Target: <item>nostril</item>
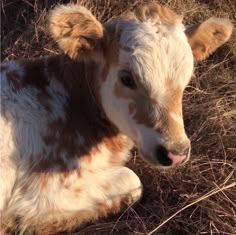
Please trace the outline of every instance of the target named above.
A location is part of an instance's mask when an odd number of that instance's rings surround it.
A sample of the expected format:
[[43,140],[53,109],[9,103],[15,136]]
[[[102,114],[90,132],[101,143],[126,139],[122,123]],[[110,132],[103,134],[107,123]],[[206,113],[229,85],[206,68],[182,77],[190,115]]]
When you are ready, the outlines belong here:
[[162,164],[164,166],[168,166],[172,165],[172,161],[168,156],[168,151],[162,146],[158,146],[158,148],[156,150],[156,157],[160,164]]

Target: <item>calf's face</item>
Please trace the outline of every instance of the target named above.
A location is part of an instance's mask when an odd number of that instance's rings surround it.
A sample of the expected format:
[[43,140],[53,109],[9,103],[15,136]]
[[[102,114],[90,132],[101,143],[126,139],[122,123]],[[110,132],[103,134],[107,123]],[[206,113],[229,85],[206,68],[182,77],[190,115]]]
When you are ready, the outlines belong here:
[[[135,143],[144,159],[156,166],[163,166],[167,167],[183,163],[188,160],[190,153],[190,141],[185,133],[182,110],[182,99],[184,90],[189,82],[193,72],[194,56],[194,52],[197,59],[206,57],[211,52],[208,47],[207,43],[212,43],[210,39],[217,33],[224,35],[218,30],[223,28],[216,24],[215,28],[211,29],[210,24],[202,29],[204,34],[207,27],[213,31],[210,37],[201,43],[201,38],[190,45],[188,38],[189,31],[194,30],[191,28],[186,32],[181,22],[181,18],[168,9],[155,4],[150,4],[141,8],[137,11],[135,16],[129,16],[116,24],[118,35],[116,39],[118,47],[113,49],[117,60],[111,67],[101,89],[102,102],[105,110],[108,116],[120,129],[124,133],[130,137]],[[194,37],[202,36],[200,31],[197,36],[195,31]],[[201,48],[199,52],[198,43]]]
[[[144,159],[156,166],[168,167],[182,163],[188,160],[190,153],[190,141],[185,132],[182,111],[182,101],[183,93],[192,76],[194,60],[201,60],[205,58],[228,39],[232,31],[232,26],[230,22],[224,19],[212,18],[198,25],[194,25],[185,30],[180,17],[167,8],[156,4],[148,4],[138,9],[135,13],[130,13],[123,17],[112,21],[102,26],[87,10],[80,6],[73,5],[73,11],[60,9],[51,16],[51,31],[54,37],[65,52],[74,59],[82,57],[93,59],[100,59],[102,68],[102,79],[93,82],[100,82],[100,91],[101,103],[108,118],[125,134],[135,143]],[[67,24],[64,22],[65,27],[54,27],[61,21],[57,17],[65,11],[64,21],[71,21]],[[75,12],[80,15],[76,19]]]
[[189,81],[193,71],[193,57],[191,49],[181,24],[171,31],[167,26],[155,25],[148,22],[141,22],[136,20],[122,21],[118,23],[121,28],[119,33],[118,46],[117,61],[110,68],[107,76],[101,87],[101,91],[102,103],[108,116],[120,129],[124,133],[132,139],[138,148],[140,153],[146,160],[155,165],[169,166],[184,162],[189,157],[190,147],[190,142],[185,132],[182,114],[182,98],[184,90]]

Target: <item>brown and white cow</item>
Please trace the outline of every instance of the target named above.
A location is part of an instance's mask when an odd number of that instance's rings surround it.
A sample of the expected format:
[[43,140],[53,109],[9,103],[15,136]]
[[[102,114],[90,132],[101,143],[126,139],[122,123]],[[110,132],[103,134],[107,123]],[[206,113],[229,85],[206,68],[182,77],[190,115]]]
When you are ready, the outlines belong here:
[[49,30],[64,54],[33,60],[12,61],[1,64],[1,112],[0,125],[1,129],[0,150],[1,161],[0,166],[0,204],[3,228],[11,228],[44,234],[69,229],[77,225],[120,210],[138,200],[142,193],[142,185],[136,174],[124,166],[130,155],[129,150],[135,145],[145,160],[154,166],[167,168],[187,162],[190,152],[190,142],[185,132],[182,114],[182,93],[192,77],[194,60],[202,60],[230,38],[233,26],[227,19],[211,18],[200,24],[185,28],[180,17],[166,7],[155,4],[147,4],[128,14],[102,25],[85,7],[71,4],[57,7],[51,13],[49,19]]

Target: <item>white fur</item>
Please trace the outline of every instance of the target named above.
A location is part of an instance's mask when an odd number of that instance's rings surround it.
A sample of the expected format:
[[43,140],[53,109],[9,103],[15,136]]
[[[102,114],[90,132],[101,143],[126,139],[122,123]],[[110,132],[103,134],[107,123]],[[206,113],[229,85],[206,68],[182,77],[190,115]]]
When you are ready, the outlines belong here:
[[[156,101],[160,108],[165,108],[168,91],[168,89],[165,85],[166,80],[169,79],[173,89],[179,88],[183,91],[190,79],[193,72],[193,57],[191,49],[184,32],[184,28],[182,24],[178,24],[168,29],[165,25],[154,25],[149,22],[139,22],[135,21],[125,22],[122,21],[118,24],[121,29],[119,44],[120,42],[119,61],[118,66],[112,68],[101,88],[102,103],[108,116],[120,129],[124,133],[132,139],[136,143],[141,143],[140,138],[144,140],[146,135],[140,136],[143,131],[144,126],[137,124],[133,118],[134,114],[129,114],[128,107],[133,100],[115,96],[115,84],[119,81],[118,72],[123,69],[130,70],[134,75],[148,95],[145,99],[150,99],[150,102]],[[160,136],[159,132],[155,132],[150,128],[145,128],[145,133],[149,131],[152,138],[148,138],[148,141],[159,139],[165,140],[166,136]],[[170,113],[169,115],[173,118],[176,123],[183,132],[183,136],[187,139],[183,126],[183,118]],[[155,107],[157,106],[153,103],[153,110],[149,110],[149,116],[151,112],[155,113],[157,121],[161,114]],[[160,143],[157,140],[155,144],[145,142],[146,146],[142,151],[150,150],[150,144],[153,148]],[[137,92],[131,90],[125,92],[131,94]],[[124,87],[124,91],[128,89]]]
[[24,158],[37,157],[42,158],[46,158],[45,154],[49,154],[50,150],[46,153],[42,154],[42,150],[45,149],[45,144],[41,136],[46,136],[47,132],[47,127],[50,122],[59,118],[63,120],[64,116],[64,106],[66,103],[66,99],[67,95],[65,90],[59,82],[51,81],[49,86],[47,90],[50,96],[48,100],[52,111],[49,115],[45,109],[40,103],[36,95],[41,95],[39,90],[35,88],[31,87],[27,87],[23,88],[16,92],[12,90],[4,74],[3,73],[2,80],[2,115],[11,123],[12,127],[12,131],[14,131],[14,142],[15,148],[17,152],[14,153],[17,158],[24,155]]
[[[1,75],[1,92],[2,101],[0,124],[1,133],[0,140],[0,155],[1,159],[0,166],[1,173],[0,182],[0,209],[6,220],[10,219],[13,215],[22,217],[24,221],[43,221],[47,216],[50,211],[62,211],[68,213],[78,212],[85,210],[92,211],[94,215],[99,216],[99,210],[98,206],[100,202],[109,207],[116,198],[119,198],[129,193],[138,199],[141,195],[142,190],[140,181],[136,175],[130,170],[121,166],[129,157],[129,151],[130,147],[125,148],[119,155],[113,156],[112,151],[102,143],[94,149],[91,159],[84,158],[71,160],[66,152],[62,152],[60,157],[67,165],[71,171],[68,177],[65,177],[63,186],[60,179],[64,176],[58,172],[56,166],[51,170],[50,177],[45,179],[46,184],[42,190],[41,186],[43,177],[48,175],[41,172],[32,174],[31,170],[32,164],[36,164],[42,160],[47,158],[53,153],[55,154],[56,145],[46,145],[43,138],[48,132],[47,127],[53,120],[65,120],[65,106],[67,102],[68,95],[62,84],[54,79],[51,79],[49,86],[46,90],[48,95],[48,102],[51,113],[38,101],[38,95],[43,95],[39,89],[29,86],[23,87],[16,91],[12,87],[7,78],[7,72]],[[82,146],[85,144],[84,136],[77,132],[78,143]],[[123,141],[129,143],[127,137],[123,136]],[[106,192],[104,186],[109,185],[110,189]],[[112,163],[112,158],[118,159],[117,163]],[[19,69],[23,71],[23,68],[17,65]],[[77,188],[80,193],[75,193]],[[79,175],[76,170],[80,171]],[[26,228],[22,227],[22,231]]]
[[121,98],[117,98],[114,94],[115,85],[117,81],[118,68],[115,68],[111,69],[108,75],[108,79],[104,80],[106,81],[102,83],[100,94],[101,92],[101,101],[103,105],[103,107],[110,120],[111,120],[119,127],[120,131],[128,136],[132,139],[136,139],[137,135],[134,128],[132,128],[133,118],[129,115],[128,106],[130,102],[128,99]]
[[[108,207],[118,195],[121,196],[125,195],[133,191],[138,199],[140,197],[142,188],[140,180],[130,169],[123,167],[116,167],[105,170],[97,169],[96,173],[86,170],[81,173],[80,179],[76,173],[72,174],[65,180],[64,184],[68,187],[62,187],[58,175],[49,178],[46,188],[42,191],[39,190],[37,178],[24,178],[24,181],[20,180],[21,183],[14,192],[9,203],[7,213],[13,213],[22,217],[27,216],[29,220],[32,216],[36,220],[44,220],[45,217],[48,210],[60,211],[64,211],[72,213],[78,211],[91,211],[98,216],[97,207],[100,204],[106,204]],[[21,190],[24,185],[27,185],[30,189],[27,194],[22,195]],[[104,191],[103,187],[108,185],[108,190]],[[78,193],[76,193],[76,189],[80,189]],[[139,190],[138,196],[136,190]]]
[[121,50],[120,55],[121,66],[128,66],[137,76],[143,83],[154,95],[152,96],[162,98],[166,91],[163,86],[166,79],[168,78],[177,86],[181,86],[184,88],[188,83],[193,72],[193,57],[191,49],[186,36],[182,27],[182,25],[176,27],[175,31],[171,31],[164,26],[158,26],[158,31],[156,34],[156,27],[148,24],[149,23],[131,22],[130,24],[124,25],[120,39],[120,44],[133,49],[128,53]]
[[[1,115],[0,124],[1,134],[0,151],[1,161],[0,170],[1,174],[0,181],[1,188],[0,201],[0,209],[4,208],[8,199],[13,186],[15,183],[17,172],[17,168],[21,169],[24,172],[28,166],[27,166],[32,157],[37,159],[33,161],[38,161],[46,157],[52,150],[45,146],[42,136],[45,136],[47,132],[47,124],[54,119],[63,118],[63,105],[66,101],[66,94],[64,88],[56,82],[51,82],[48,91],[51,98],[49,98],[52,111],[52,116],[49,115],[39,102],[37,98],[38,90],[31,87],[25,87],[16,92],[12,88],[6,77],[6,72],[1,73]],[[24,68],[14,62],[10,62],[2,64],[7,67],[7,71],[17,71],[22,77],[24,74]],[[41,151],[45,148],[45,152]]]
[[[98,217],[101,213],[99,207],[100,203],[112,209],[112,203],[117,199],[121,199],[125,195],[133,197],[133,202],[140,198],[142,191],[141,182],[134,172],[122,166],[129,158],[129,150],[132,145],[132,141],[137,144],[141,152],[149,162],[157,165],[154,149],[166,141],[172,141],[155,129],[139,123],[134,119],[134,115],[128,111],[133,98],[116,97],[115,92],[115,86],[119,81],[118,74],[121,69],[129,69],[139,81],[146,96],[142,96],[150,103],[156,103],[151,108],[157,107],[157,104],[165,108],[166,95],[168,91],[165,85],[166,79],[170,80],[173,87],[184,89],[189,81],[193,71],[193,56],[181,23],[169,28],[160,24],[155,25],[151,22],[125,21],[121,20],[117,24],[121,30],[119,41],[120,47],[118,64],[111,67],[105,80],[101,85],[100,92],[102,105],[107,116],[120,130],[119,136],[122,143],[127,143],[116,157],[111,148],[102,141],[96,146],[92,146],[90,154],[78,160],[75,156],[68,156],[67,151],[61,151],[59,158],[68,166],[68,172],[60,172],[59,168],[51,166],[50,171],[32,172],[31,167],[56,154],[56,150],[59,144],[47,145],[43,139],[48,133],[48,125],[53,121],[66,120],[65,108],[70,95],[59,81],[54,78],[49,79],[50,83],[46,90],[48,94],[48,102],[50,111],[42,104],[38,98],[43,91],[35,87],[27,86],[16,90],[8,80],[6,71],[1,74],[1,109],[0,126],[2,135],[0,137],[0,168],[1,172],[0,183],[0,208],[7,220],[20,216],[23,222],[22,229],[31,226],[31,222],[36,223],[47,220],[53,212],[57,212],[61,217],[59,223],[69,215],[74,215],[73,212],[89,211],[93,213],[94,217]],[[85,17],[95,19],[89,11],[83,7],[71,5],[59,7],[51,13],[55,16],[65,14],[68,18],[70,14],[79,13]],[[27,73],[26,69],[15,62],[7,62],[6,66],[9,71],[17,71],[20,80]],[[184,131],[182,118],[171,112],[169,114],[183,132],[183,139],[187,138]],[[76,133],[78,145],[84,147],[86,143],[83,133]],[[50,76],[45,68],[49,66],[46,60],[43,69],[46,77]],[[135,92],[125,88],[128,95],[134,96]],[[159,110],[154,110],[157,119],[161,117]],[[99,58],[101,67],[105,67],[103,58]],[[60,134],[55,132],[56,137]],[[103,53],[98,53],[101,57]],[[97,78],[93,78],[95,83]],[[96,24],[100,24],[95,20]]]
[[15,181],[16,175],[16,171],[17,167],[14,161],[17,160],[13,158],[12,161],[9,161],[9,156],[13,155],[15,151],[14,143],[12,138],[13,134],[12,132],[11,123],[6,121],[2,118],[0,118],[0,132],[1,130],[0,137],[0,189],[0,211],[1,211],[6,207],[6,203],[9,199],[11,196],[11,191]]

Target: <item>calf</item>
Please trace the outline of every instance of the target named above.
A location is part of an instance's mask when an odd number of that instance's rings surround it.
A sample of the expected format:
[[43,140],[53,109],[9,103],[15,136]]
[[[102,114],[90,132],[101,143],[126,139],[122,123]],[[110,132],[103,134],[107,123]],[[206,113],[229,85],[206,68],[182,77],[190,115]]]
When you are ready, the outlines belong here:
[[12,61],[1,64],[1,114],[0,121],[1,131],[0,154],[1,158],[0,201],[3,228],[18,229],[22,232],[26,231],[47,234],[73,228],[77,225],[121,210],[126,206],[131,205],[141,197],[142,186],[137,174],[124,166],[130,155],[129,151],[133,146],[137,147],[142,157],[153,166],[167,168],[184,163],[190,158],[190,142],[185,132],[182,115],[182,94],[192,75],[194,60],[202,60],[230,38],[232,26],[228,19],[211,18],[200,24],[185,28],[180,17],[166,7],[155,4],[147,4],[119,18],[102,25],[87,9],[79,5],[70,4],[56,7],[51,13],[49,19],[49,30],[64,54],[33,60]]

